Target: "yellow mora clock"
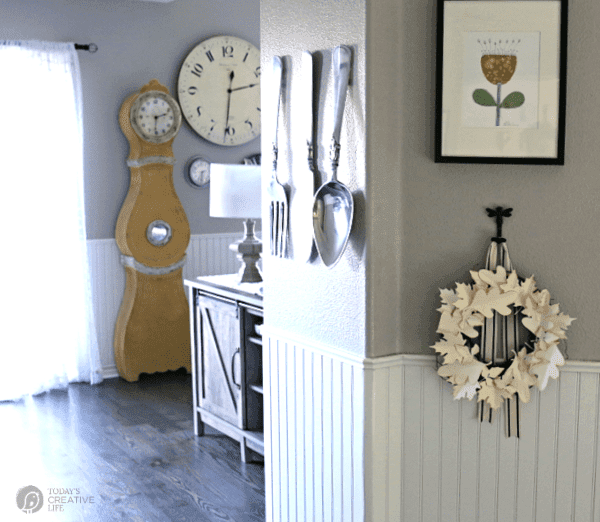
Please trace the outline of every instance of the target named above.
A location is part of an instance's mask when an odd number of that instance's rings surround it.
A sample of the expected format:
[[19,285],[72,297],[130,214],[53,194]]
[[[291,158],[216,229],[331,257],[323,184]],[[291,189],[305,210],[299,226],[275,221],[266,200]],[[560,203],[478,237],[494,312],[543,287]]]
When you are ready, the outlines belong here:
[[172,143],[180,128],[182,119],[180,108],[167,89],[156,80],[153,80],[126,99],[120,110],[119,123],[130,145],[130,153],[127,163],[130,169],[130,187],[117,221],[116,239],[126,273],[126,289],[116,323],[114,346],[116,364],[120,376],[129,382],[138,380],[140,374],[179,369],[184,367],[191,372],[191,359],[189,329],[189,309],[183,286],[182,272],[190,236],[189,223],[173,186],[173,167],[175,160],[172,150]]

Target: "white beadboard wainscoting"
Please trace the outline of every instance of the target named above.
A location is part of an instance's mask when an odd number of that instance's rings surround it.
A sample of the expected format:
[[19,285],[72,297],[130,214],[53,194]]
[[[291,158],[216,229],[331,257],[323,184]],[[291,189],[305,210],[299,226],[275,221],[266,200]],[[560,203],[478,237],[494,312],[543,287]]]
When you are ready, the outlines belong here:
[[[109,378],[118,376],[114,358],[113,342],[116,320],[125,290],[125,271],[120,261],[120,253],[115,239],[104,239],[100,240],[87,240],[92,282],[92,292],[104,378]],[[230,244],[242,238],[242,231],[239,233],[192,235],[186,252],[187,258],[182,277],[189,279],[199,276],[224,274],[238,272],[240,265],[235,253],[228,248]]]
[[476,399],[453,401],[452,386],[437,376],[434,356],[399,355],[366,360],[286,337],[285,333],[266,328],[264,352],[266,429],[267,522],[308,521],[371,522],[507,522],[600,522],[600,483],[599,432],[600,363],[566,362],[557,381],[552,380],[544,392],[533,389],[530,403],[521,407],[521,438],[505,437],[503,412],[492,424],[476,420]]
[[364,380],[361,367],[357,361],[324,351],[299,346],[269,334],[267,343],[263,344],[263,379],[265,395],[265,462],[267,522],[343,520],[349,522],[362,520],[364,509],[364,499],[362,479],[364,475]]

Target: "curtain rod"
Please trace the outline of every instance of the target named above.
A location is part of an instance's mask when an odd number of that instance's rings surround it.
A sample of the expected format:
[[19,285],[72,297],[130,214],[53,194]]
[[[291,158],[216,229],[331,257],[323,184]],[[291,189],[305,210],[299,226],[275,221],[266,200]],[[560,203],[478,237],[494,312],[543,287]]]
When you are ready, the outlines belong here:
[[73,47],[77,50],[83,50],[91,52],[89,53],[94,53],[98,50],[98,46],[97,45],[93,43],[87,44],[79,44],[75,43]]

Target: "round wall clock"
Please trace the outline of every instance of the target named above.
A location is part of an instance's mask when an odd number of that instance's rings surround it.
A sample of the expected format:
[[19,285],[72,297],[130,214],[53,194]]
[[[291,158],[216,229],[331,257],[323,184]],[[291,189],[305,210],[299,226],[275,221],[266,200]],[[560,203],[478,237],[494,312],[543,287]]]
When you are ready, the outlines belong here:
[[143,93],[139,96],[131,106],[130,115],[131,126],[141,139],[154,143],[164,143],[173,138],[177,134],[180,127],[182,119],[180,109],[175,99],[165,92],[151,90]]
[[207,188],[210,182],[210,162],[200,156],[196,156],[191,159],[188,164],[186,170],[186,180],[195,188]]
[[241,145],[251,141],[260,135],[261,124],[260,93],[260,53],[256,47],[243,39],[232,36],[218,36],[208,39],[195,46],[185,59],[179,73],[178,84],[178,95],[183,115],[194,131],[203,138],[218,145],[229,146]]

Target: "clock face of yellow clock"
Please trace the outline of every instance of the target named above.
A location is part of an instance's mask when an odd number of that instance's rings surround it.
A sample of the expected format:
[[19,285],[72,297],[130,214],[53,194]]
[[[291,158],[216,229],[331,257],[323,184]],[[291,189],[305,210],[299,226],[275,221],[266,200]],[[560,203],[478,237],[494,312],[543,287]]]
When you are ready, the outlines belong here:
[[131,116],[130,120],[133,128],[140,137],[145,140],[154,143],[163,143],[168,141],[176,135],[181,125],[181,112],[175,100],[166,93],[158,91],[147,91],[139,96],[133,104],[131,110]]
[[217,36],[204,41],[194,47],[185,59],[179,73],[178,86],[178,95],[183,114],[190,125],[201,137],[215,144],[226,146],[236,146],[252,141],[260,135],[261,123],[260,98],[260,53],[255,46],[240,38],[229,36]]

